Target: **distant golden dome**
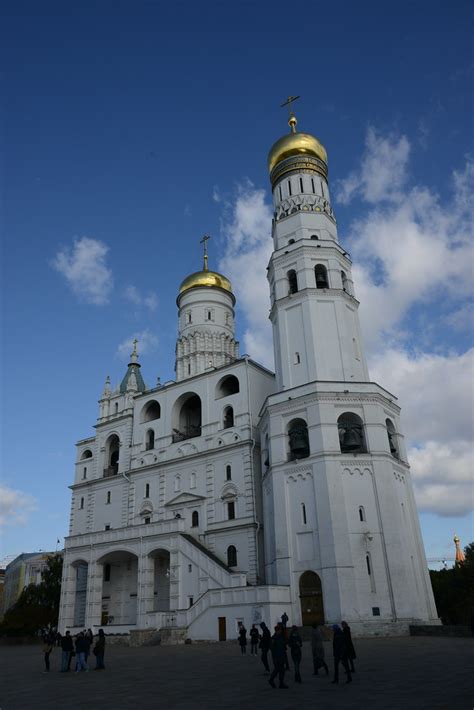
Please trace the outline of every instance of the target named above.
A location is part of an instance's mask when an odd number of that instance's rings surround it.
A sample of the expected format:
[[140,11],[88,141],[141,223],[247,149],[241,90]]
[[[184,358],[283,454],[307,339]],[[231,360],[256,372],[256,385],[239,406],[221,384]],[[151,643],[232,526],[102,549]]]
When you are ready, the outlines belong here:
[[181,284],[179,291],[180,295],[191,288],[200,287],[217,287],[229,292],[233,295],[231,282],[224,276],[216,272],[205,270],[204,270],[193,273],[185,278]]
[[297,155],[307,155],[318,158],[327,164],[327,153],[324,147],[315,137],[310,134],[298,132],[292,132],[284,136],[274,143],[268,155],[268,169],[270,173],[277,164],[286,158]]

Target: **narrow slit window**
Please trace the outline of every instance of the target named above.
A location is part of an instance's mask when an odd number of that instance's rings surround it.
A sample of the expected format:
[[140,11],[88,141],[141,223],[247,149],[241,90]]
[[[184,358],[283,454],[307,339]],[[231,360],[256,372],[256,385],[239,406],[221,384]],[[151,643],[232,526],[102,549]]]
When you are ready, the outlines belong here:
[[282,193],[281,186],[280,184],[278,188],[279,190],[279,196],[281,202],[283,198],[282,197]]
[[321,179],[320,184],[321,182],[321,188],[322,196],[325,197],[323,182]]
[[148,498],[150,494],[150,485],[148,482],[145,486],[145,498]]
[[371,566],[370,557],[369,555],[366,555],[366,560],[367,572],[369,576],[372,574]]
[[232,501],[228,503],[227,502],[227,507],[228,519],[230,520],[234,520],[235,518],[235,503],[236,502]]
[[359,508],[359,518],[361,522],[364,522],[366,520],[364,508],[361,505]]
[[306,508],[304,503],[302,503],[302,521],[305,526],[307,523],[307,521]]
[[80,499],[80,509],[84,509],[84,499],[82,496]]
[[84,468],[83,471],[83,479],[86,479],[87,477],[87,468]]
[[226,480],[229,481],[232,479],[232,472],[231,465],[227,465],[226,468]]
[[191,364],[188,364],[188,375],[192,374],[191,373]]
[[107,491],[106,502],[106,504],[110,504],[111,502],[111,492],[109,491]]
[[292,196],[292,191],[291,182],[292,181],[288,180],[288,190],[289,196]]
[[311,178],[312,191],[314,195],[315,193],[315,187],[314,180],[315,179]]
[[296,364],[296,365],[301,363],[301,360],[299,352],[295,352],[294,360],[294,364]]
[[303,183],[303,179],[300,177],[299,181],[300,183],[300,190],[302,194],[304,191]]

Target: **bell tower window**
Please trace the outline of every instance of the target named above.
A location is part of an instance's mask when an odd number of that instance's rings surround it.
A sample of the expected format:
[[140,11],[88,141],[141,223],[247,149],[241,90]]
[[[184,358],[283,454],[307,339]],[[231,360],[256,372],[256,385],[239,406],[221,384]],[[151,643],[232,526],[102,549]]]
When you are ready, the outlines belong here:
[[328,277],[327,270],[325,266],[321,264],[317,264],[315,267],[315,273],[316,289],[325,289],[329,288]]
[[365,438],[363,421],[359,416],[353,413],[347,412],[338,417],[338,430],[341,453],[367,453],[367,448]]
[[298,286],[297,275],[295,270],[290,270],[287,274],[288,281],[289,287],[289,294],[294,294],[298,292]]
[[302,419],[295,419],[288,425],[289,453],[289,460],[295,460],[305,458],[310,455],[309,441],[307,423]]

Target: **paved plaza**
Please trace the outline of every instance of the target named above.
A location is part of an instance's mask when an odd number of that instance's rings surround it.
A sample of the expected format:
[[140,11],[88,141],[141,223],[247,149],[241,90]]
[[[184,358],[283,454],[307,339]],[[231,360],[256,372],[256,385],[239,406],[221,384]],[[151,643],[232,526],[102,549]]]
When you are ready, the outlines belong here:
[[[0,646],[2,676],[0,695],[0,710],[84,709],[117,710],[144,710],[159,708],[239,709],[243,710],[312,708],[337,709],[351,708],[416,709],[472,710],[473,703],[474,638],[456,638],[402,637],[355,640],[358,656],[352,684],[346,686],[343,672],[340,686],[332,685],[325,676],[312,677],[310,645],[304,644],[302,669],[303,685],[294,685],[292,672],[287,673],[288,690],[271,689],[259,657],[241,656],[237,642],[181,646],[129,648],[109,645],[106,654],[106,672],[59,673],[60,649],[53,650],[50,674],[43,673],[41,646]],[[326,642],[326,658],[332,670],[331,646]]]

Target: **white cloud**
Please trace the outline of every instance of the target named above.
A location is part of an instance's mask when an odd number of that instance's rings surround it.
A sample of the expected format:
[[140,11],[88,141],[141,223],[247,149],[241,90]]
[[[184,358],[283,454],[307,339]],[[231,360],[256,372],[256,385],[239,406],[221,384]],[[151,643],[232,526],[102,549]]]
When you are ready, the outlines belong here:
[[156,293],[150,291],[147,295],[142,295],[137,288],[133,285],[129,285],[125,288],[124,295],[125,299],[137,306],[143,306],[147,308],[151,311],[156,310],[158,303],[158,299]]
[[223,200],[222,199],[219,188],[217,185],[214,185],[212,193],[212,198],[214,202],[219,203]]
[[265,191],[256,189],[249,181],[243,186],[239,186],[235,200],[224,218],[223,232],[226,246],[224,258],[220,261],[219,268],[231,279],[239,308],[244,315],[247,327],[244,333],[243,350],[252,357],[268,367],[273,368],[273,345],[271,327],[268,317],[270,304],[268,284],[264,276],[273,247],[271,236],[271,225],[272,215],[270,205],[265,202]]
[[83,237],[75,240],[72,248],[65,247],[58,252],[51,265],[64,276],[69,285],[80,300],[97,305],[102,305],[108,303],[110,294],[113,288],[113,278],[111,270],[106,266],[105,260],[108,248],[103,242],[87,237]]
[[357,195],[361,196],[366,202],[373,203],[382,201],[399,201],[401,197],[401,189],[406,181],[407,173],[407,166],[410,150],[410,145],[405,135],[398,138],[393,136],[383,137],[377,134],[373,127],[369,127],[366,138],[366,150],[361,162],[360,170],[354,171],[346,178],[336,183],[336,192],[338,201],[346,205]]
[[13,525],[22,525],[26,523],[30,513],[37,510],[37,502],[33,497],[18,490],[13,489],[0,483],[0,526]]
[[158,337],[148,329],[147,329],[134,333],[124,340],[118,345],[116,354],[122,359],[128,359],[133,350],[135,338],[138,342],[137,349],[139,355],[155,351],[158,346]]

